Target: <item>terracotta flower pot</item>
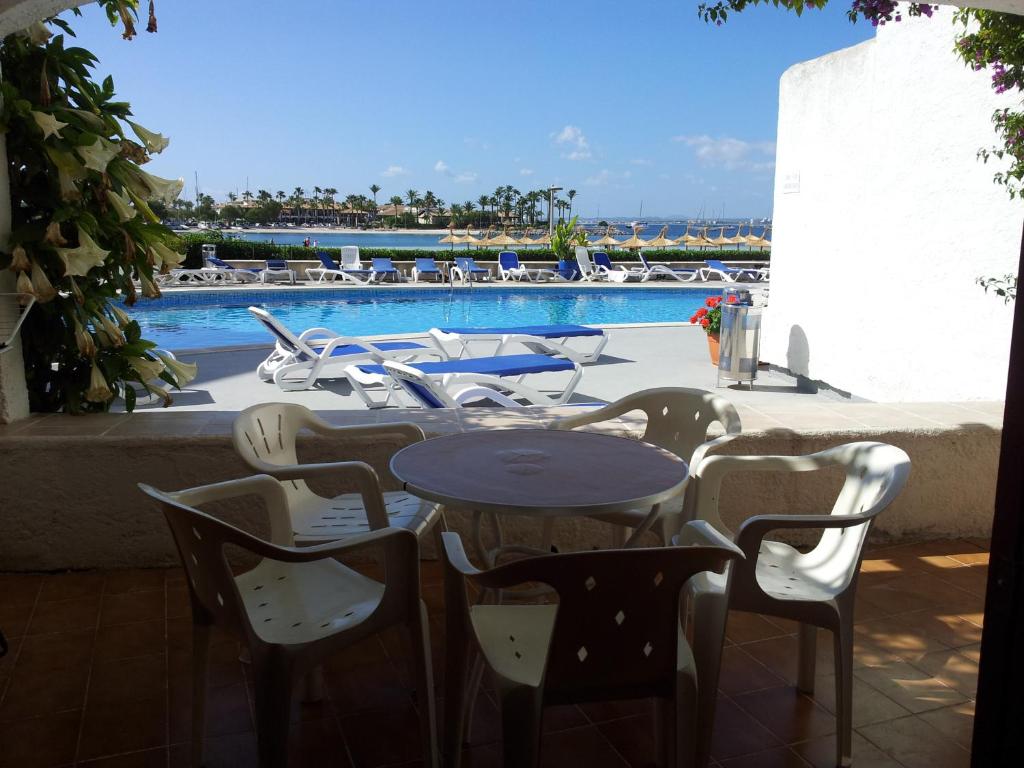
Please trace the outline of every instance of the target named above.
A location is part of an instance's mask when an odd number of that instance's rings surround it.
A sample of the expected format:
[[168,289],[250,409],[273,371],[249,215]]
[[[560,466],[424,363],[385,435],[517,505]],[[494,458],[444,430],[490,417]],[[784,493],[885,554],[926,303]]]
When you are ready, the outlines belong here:
[[708,333],[707,338],[710,358],[713,365],[717,366],[719,363],[719,347],[720,337],[718,333]]

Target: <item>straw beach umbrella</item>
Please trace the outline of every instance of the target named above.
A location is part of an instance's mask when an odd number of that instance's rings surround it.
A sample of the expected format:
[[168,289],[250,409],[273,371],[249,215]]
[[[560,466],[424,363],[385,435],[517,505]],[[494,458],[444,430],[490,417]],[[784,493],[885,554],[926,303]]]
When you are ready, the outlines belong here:
[[644,240],[638,236],[638,232],[642,230],[642,227],[638,226],[634,226],[633,235],[625,241],[618,243],[617,248],[630,250],[631,249],[639,250],[641,248],[648,246],[648,241]]
[[720,248],[732,244],[732,240],[724,236],[724,231],[725,227],[720,227],[718,236],[710,239],[708,241],[712,246],[716,246]]
[[657,236],[646,242],[646,246],[652,248],[664,248],[676,245],[676,240],[666,237],[668,228],[667,225],[662,227]]
[[621,241],[617,240],[612,237],[612,233],[614,232],[614,227],[609,226],[603,236],[589,245],[595,246],[610,247],[619,245]]
[[714,243],[706,237],[707,228],[705,227],[700,230],[697,237],[695,239],[693,245],[698,248],[709,248],[714,247]]
[[484,241],[484,245],[491,247],[496,247],[507,248],[507,247],[519,245],[520,241],[513,237],[509,236],[507,232],[503,232],[495,236]]
[[771,248],[771,241],[766,238],[770,231],[771,227],[766,227],[761,236],[756,236],[756,237],[751,234],[746,237],[746,244],[752,248],[757,247],[762,249],[767,248]]
[[737,234],[729,239],[730,244],[740,246],[748,244],[746,238],[742,233],[742,225],[737,226]]
[[456,235],[453,228],[449,228],[449,234],[439,239],[439,244],[449,244],[452,246],[452,250],[454,250],[454,246],[457,242],[461,242],[460,236]]
[[467,245],[467,251],[470,245],[477,245],[481,243],[481,240],[471,234],[469,227],[466,228],[466,235],[458,236],[453,242]]
[[683,235],[675,241],[677,245],[681,245],[687,248],[691,248],[698,247],[701,242],[701,238],[690,234],[690,222],[687,222],[687,226]]

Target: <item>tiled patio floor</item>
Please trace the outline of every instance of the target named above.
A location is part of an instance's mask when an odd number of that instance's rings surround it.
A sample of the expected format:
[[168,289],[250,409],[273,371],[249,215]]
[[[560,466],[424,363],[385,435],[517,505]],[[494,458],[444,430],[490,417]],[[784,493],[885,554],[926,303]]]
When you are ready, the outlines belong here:
[[[185,585],[178,570],[0,576],[0,625],[11,640],[11,653],[0,661],[0,768],[80,765],[92,768],[175,768],[188,765],[190,624]],[[872,550],[865,561],[859,588],[854,705],[854,755],[856,768],[968,766],[987,563],[986,542],[957,540]],[[736,613],[730,618],[713,752],[719,765],[726,767],[832,766],[834,755],[830,639],[824,633],[819,641],[818,680],[813,698],[794,692],[796,645],[793,624]],[[396,637],[367,641],[327,668],[328,698],[321,703],[294,707],[292,766],[351,766],[416,765],[418,747],[414,706],[406,685]],[[595,767],[653,765],[653,732],[649,702],[550,709],[545,722],[544,765]],[[223,638],[215,647],[211,675],[207,759],[209,766],[255,766],[251,694],[235,643]],[[471,768],[500,765],[500,724],[489,693],[479,704],[465,764]],[[428,562],[423,570],[440,692],[443,634],[440,568]]]

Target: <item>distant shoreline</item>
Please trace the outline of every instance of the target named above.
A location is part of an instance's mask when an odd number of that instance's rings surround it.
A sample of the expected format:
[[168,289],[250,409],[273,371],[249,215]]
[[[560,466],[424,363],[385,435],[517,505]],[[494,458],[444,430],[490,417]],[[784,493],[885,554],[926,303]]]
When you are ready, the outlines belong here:
[[[438,229],[381,229],[369,230],[347,227],[317,227],[313,228],[295,227],[277,228],[263,227],[245,229],[239,228],[217,229],[192,228],[175,231],[189,234],[218,232],[222,234],[256,233],[261,234],[293,234],[308,235],[312,238],[316,235],[328,234],[389,235],[417,234],[422,235],[445,235],[450,231],[446,228]],[[464,233],[465,229],[461,227],[456,230]],[[482,231],[479,227],[475,231]]]

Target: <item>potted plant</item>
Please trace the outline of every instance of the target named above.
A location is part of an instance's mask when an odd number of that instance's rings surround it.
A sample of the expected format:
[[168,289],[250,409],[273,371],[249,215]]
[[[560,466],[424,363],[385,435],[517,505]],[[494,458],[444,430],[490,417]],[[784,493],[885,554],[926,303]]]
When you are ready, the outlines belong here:
[[[717,366],[719,361],[719,348],[722,312],[721,306],[723,298],[712,296],[705,299],[705,306],[698,309],[690,319],[691,323],[700,324],[707,336],[710,357],[712,364]],[[729,303],[733,303],[738,299],[731,294],[728,298]]]
[[577,230],[578,215],[566,222],[560,222],[555,226],[551,239],[551,246],[558,260],[558,273],[569,279],[575,279],[577,272],[574,250],[576,246],[586,245],[586,234],[581,230]]

